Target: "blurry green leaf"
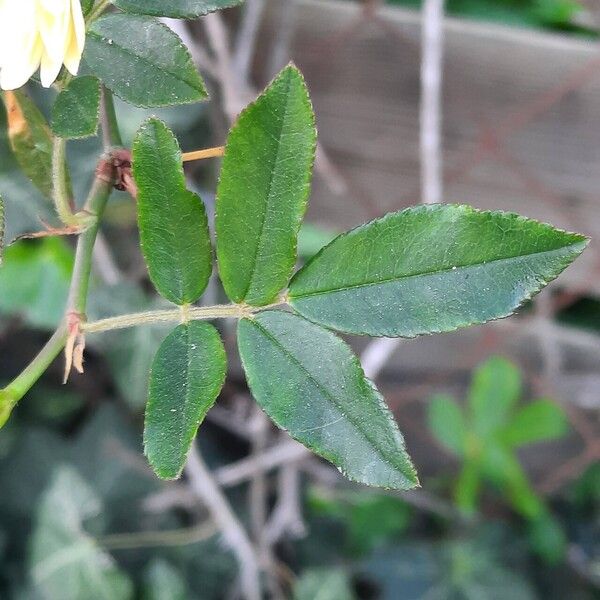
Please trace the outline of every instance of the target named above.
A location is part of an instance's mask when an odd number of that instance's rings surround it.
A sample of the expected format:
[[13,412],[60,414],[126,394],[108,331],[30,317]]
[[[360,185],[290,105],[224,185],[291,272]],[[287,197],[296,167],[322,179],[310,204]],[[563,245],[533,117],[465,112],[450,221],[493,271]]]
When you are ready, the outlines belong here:
[[319,324],[352,334],[407,337],[449,331],[509,315],[556,277],[581,253],[587,244],[586,237],[554,229],[550,226],[509,213],[479,211],[468,206],[448,205],[430,205],[410,208],[368,223],[340,236],[320,252],[295,275],[290,285],[291,304],[302,315]]
[[149,15],[191,19],[208,14],[215,11],[240,5],[245,0],[170,0],[166,2],[163,0],[113,0],[114,5],[127,12]]
[[475,371],[468,397],[472,422],[473,431],[483,439],[495,432],[501,427],[507,423],[511,412],[519,400],[521,393],[521,376],[517,367],[509,361],[501,357],[492,357],[480,365]]
[[67,296],[73,261],[73,252],[61,238],[47,238],[37,242],[20,242],[8,247],[5,252],[4,263],[0,271],[0,313],[12,315],[20,314],[33,326],[53,330],[62,317]]
[[101,504],[90,488],[75,472],[68,468],[63,468],[56,471],[49,488],[42,497],[37,514],[37,523],[31,539],[30,574],[36,589],[43,590],[45,598],[49,600],[84,600],[90,597],[109,600],[129,600],[132,596],[132,586],[127,576],[118,569],[109,555],[100,549],[91,537],[86,534],[83,526],[85,520],[101,513]]
[[280,311],[265,311],[250,319],[241,319],[238,329],[238,345],[248,382],[255,399],[276,424],[313,451],[335,464],[347,478],[369,485],[398,489],[409,489],[418,485],[416,474],[406,450],[402,436],[382,397],[371,382],[365,377],[360,364],[348,346],[333,334],[295,315]]
[[228,139],[217,192],[216,213],[217,252],[221,279],[228,296],[236,303],[245,302],[252,305],[265,305],[271,303],[286,286],[296,261],[297,234],[305,211],[309,192],[316,140],[314,117],[307,89],[301,73],[293,66],[287,66],[257,100],[243,111],[231,131]]
[[309,502],[313,512],[319,516],[327,516],[343,523],[346,529],[348,549],[353,556],[367,555],[376,547],[393,539],[406,529],[410,521],[412,512],[409,506],[402,499],[384,494],[358,491],[338,492],[333,493],[316,488],[311,490]]
[[34,103],[23,91],[2,92],[7,114],[9,141],[11,148],[18,163],[24,173],[46,197],[51,197],[53,188],[52,181],[52,138],[50,129],[43,115]]
[[428,421],[429,427],[436,439],[440,442],[448,449],[460,456],[464,454],[467,434],[465,420],[461,409],[453,398],[446,395],[440,394],[433,397],[430,401],[428,409]]
[[224,383],[226,371],[226,360],[225,351],[218,331],[209,322],[193,321],[177,327],[165,340],[159,349],[152,367],[149,388],[149,398],[146,411],[144,438],[145,451],[149,461],[158,476],[164,479],[175,479],[181,474],[190,448],[199,426],[214,403]]
[[5,216],[4,211],[4,203],[1,195],[0,198],[0,267],[3,261],[4,245]]
[[305,571],[301,577],[297,581],[294,587],[294,600],[354,600],[356,596],[353,591],[350,578],[346,572],[340,569],[326,569],[312,569]]
[[502,439],[507,443],[515,447],[527,444],[555,439],[562,437],[568,433],[569,429],[568,421],[564,412],[556,403],[548,399],[540,399],[532,402],[519,410],[512,418],[502,435]]
[[477,510],[478,499],[481,486],[481,470],[477,461],[469,458],[464,464],[456,482],[454,494],[457,506],[467,515],[473,515]]
[[524,517],[528,519],[536,518],[543,510],[543,502],[535,493],[518,459],[511,450],[491,440],[486,446],[482,458],[482,467],[485,477],[494,483],[498,489],[507,499],[513,508]]
[[[65,441],[58,435],[47,430],[29,425],[22,430],[21,434],[14,445],[4,467],[0,472],[0,489],[11,491],[0,495],[1,514],[11,514],[23,517],[31,514],[42,492],[49,483],[53,468],[67,460],[68,456],[68,447]],[[6,436],[6,430],[1,430],[0,436]],[[27,477],[22,476],[27,472]]]
[[142,248],[152,281],[160,293],[171,302],[181,305],[195,302],[206,288],[212,271],[212,253],[206,213],[203,203],[197,195],[186,189],[180,150],[176,138],[163,122],[151,117],[139,130],[133,146],[133,171],[138,190],[138,219]]
[[107,513],[113,518],[122,518],[129,531],[134,530],[136,518],[143,522],[145,513],[140,514],[137,509],[132,512],[132,507],[137,506],[142,498],[160,489],[160,482],[146,471],[139,469],[138,463],[132,463],[131,458],[139,455],[141,448],[141,435],[137,424],[130,423],[130,415],[113,404],[105,402],[82,424],[71,447],[70,460],[102,501]]
[[298,237],[298,253],[301,258],[306,259],[311,257],[337,237],[336,233],[308,223],[303,223],[300,229]]
[[104,84],[123,100],[142,107],[157,107],[190,103],[205,99],[207,95],[203,82],[194,65],[188,50],[177,36],[165,25],[150,17],[112,13],[102,17],[92,24],[87,32],[84,58],[93,74],[100,78]]
[[413,541],[404,545],[396,545],[390,548],[382,548],[363,564],[360,574],[361,581],[371,582],[377,587],[377,600],[396,600],[400,598],[414,600],[430,599],[441,600],[526,600],[535,600],[537,596],[533,588],[516,569],[504,565],[496,555],[497,548],[486,542],[468,540],[438,543]]
[[154,559],[146,569],[144,576],[144,585],[143,600],[188,600],[190,597],[185,581],[180,573],[171,565],[166,561],[162,559]]
[[567,539],[564,531],[559,521],[547,511],[542,511],[541,515],[529,522],[529,539],[534,551],[548,563],[556,565],[564,559],[567,547]]
[[72,80],[65,89],[60,92],[53,106],[51,127],[56,136],[68,139],[88,137],[97,134],[100,104],[100,84],[97,78],[90,76],[82,76]]

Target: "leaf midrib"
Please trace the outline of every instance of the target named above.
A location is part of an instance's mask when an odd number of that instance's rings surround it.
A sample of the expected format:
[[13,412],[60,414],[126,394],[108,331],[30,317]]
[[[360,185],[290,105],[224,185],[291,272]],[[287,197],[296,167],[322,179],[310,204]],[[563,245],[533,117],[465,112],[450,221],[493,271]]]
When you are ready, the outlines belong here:
[[323,290],[319,290],[303,293],[294,294],[293,289],[293,280],[290,288],[290,298],[303,298],[369,287],[387,284],[408,279],[425,277],[443,274],[480,267],[491,264],[499,264],[506,262],[525,259],[531,257],[557,254],[573,248],[579,244],[585,244],[584,239],[565,246],[551,250],[519,255],[475,263],[460,265],[455,265],[451,267],[429,271],[425,271],[417,273],[392,277],[384,279],[357,284],[347,285]]
[[[175,267],[170,270],[178,287],[179,303],[185,303],[186,300],[188,279],[185,273],[185,269],[183,265],[187,264],[185,258],[180,242],[183,238],[179,233],[178,228],[171,217],[177,214],[178,204],[182,198],[186,203],[189,192],[186,188],[183,173],[177,175],[179,190],[174,194],[169,194],[166,188],[165,182],[169,179],[165,174],[173,175],[174,171],[170,169],[165,170],[164,166],[163,153],[158,149],[163,145],[159,139],[162,131],[156,130],[156,134],[152,136],[155,144],[151,150],[157,171],[160,171],[160,177],[155,188],[159,188],[161,197],[167,200],[168,205],[172,210],[166,209],[166,217],[163,221],[164,226],[166,220],[166,226],[173,241],[173,247],[176,253],[176,259]],[[168,144],[172,144],[174,140],[169,134]],[[154,212],[149,209],[148,214]],[[165,204],[160,205],[164,208]]]
[[284,130],[288,119],[288,112],[290,104],[290,92],[292,81],[292,76],[288,73],[286,85],[286,101],[284,113],[278,133],[277,138],[277,152],[271,169],[267,190],[267,200],[265,204],[265,210],[262,217],[260,228],[252,265],[252,269],[246,289],[242,297],[245,300],[253,289],[255,276],[257,271],[257,259],[262,252],[264,235],[267,217],[272,200],[271,196],[274,178],[274,174],[280,161],[280,156],[282,144],[281,139]]
[[339,411],[354,427],[368,443],[383,462],[389,465],[395,472],[400,472],[405,479],[409,482],[409,479],[400,468],[396,465],[378,449],[374,441],[370,438],[368,434],[360,428],[355,419],[345,412],[338,402],[336,402],[336,397],[314,377],[302,363],[272,334],[263,326],[255,320],[248,321],[256,326],[274,345],[281,349],[282,353],[292,362],[297,365],[300,369],[317,388],[321,390],[324,395],[329,398],[334,405]]

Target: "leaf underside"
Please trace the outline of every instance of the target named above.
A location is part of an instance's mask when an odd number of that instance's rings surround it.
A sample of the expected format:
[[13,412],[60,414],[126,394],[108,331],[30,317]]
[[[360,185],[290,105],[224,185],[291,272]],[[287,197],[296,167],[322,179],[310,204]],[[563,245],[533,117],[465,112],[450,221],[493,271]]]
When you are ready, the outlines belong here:
[[368,223],[336,238],[295,275],[290,285],[290,303],[296,310],[310,320],[347,333],[376,336],[405,337],[444,332],[508,316],[557,276],[581,253],[587,244],[586,238],[511,213],[479,211],[468,206],[450,205],[431,205],[410,208]]
[[219,334],[213,326],[205,322],[194,321],[179,326],[164,340],[155,357],[151,371],[149,387],[149,398],[146,410],[144,437],[145,452],[151,465],[159,477],[166,479],[175,479],[181,474],[190,448],[199,426],[214,403],[224,383],[226,370],[226,360],[225,351]]
[[314,117],[307,89],[301,74],[294,66],[287,66],[256,101],[243,111],[228,138],[217,194],[215,223],[217,238],[217,253],[221,278],[227,295],[235,302],[259,306],[271,303],[287,284],[295,264],[298,231],[305,212],[309,191],[316,140]]
[[240,320],[238,332],[238,345],[250,388],[258,403],[278,426],[288,431],[291,436],[319,455],[334,463],[345,476],[352,480],[374,486],[397,489],[409,489],[418,485],[416,474],[406,450],[402,436],[382,397],[371,382],[365,377],[359,362],[347,345],[332,333],[296,315],[280,311],[264,311],[251,320]]

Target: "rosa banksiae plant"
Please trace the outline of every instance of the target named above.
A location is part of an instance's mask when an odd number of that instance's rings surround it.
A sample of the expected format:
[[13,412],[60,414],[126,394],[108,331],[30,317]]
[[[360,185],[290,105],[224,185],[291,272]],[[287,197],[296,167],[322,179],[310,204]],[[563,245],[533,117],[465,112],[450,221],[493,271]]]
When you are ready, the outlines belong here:
[[[281,429],[339,468],[350,479],[374,486],[406,490],[419,484],[399,430],[379,391],[366,377],[356,356],[335,331],[356,335],[406,337],[446,332],[510,315],[564,270],[585,249],[587,239],[514,214],[482,211],[454,204],[413,207],[384,216],[337,237],[296,272],[298,232],[306,211],[316,144],[315,120],[305,80],[294,65],[287,66],[233,124],[225,148],[182,155],[176,137],[162,121],[151,117],[139,127],[131,152],[122,146],[111,94],[139,107],[177,106],[206,99],[205,86],[181,40],[155,17],[193,18],[242,2],[234,0],[114,0],[115,10],[102,0],[86,4],[85,76],[59,75],[51,128],[23,90],[5,94],[11,143],[17,159],[34,183],[53,197],[62,226],[49,233],[68,232],[79,236],[68,306],[55,334],[28,367],[0,392],[0,421],[5,422],[16,405],[64,348],[67,376],[72,366],[81,371],[85,337],[105,331],[170,322],[176,325],[158,350],[151,370],[144,436],[145,453],[158,476],[167,479],[179,477],[200,424],[218,396],[226,376],[226,354],[214,320],[237,319],[238,348],[250,389],[259,405]],[[173,305],[172,309],[116,316],[92,323],[85,319],[92,249],[112,187],[128,190],[137,200],[141,246],[150,278],[160,295]],[[106,143],[88,199],[79,210],[73,208],[65,156],[65,140],[96,134],[100,106]],[[214,245],[202,199],[186,187],[182,163],[187,157],[223,156],[216,206]],[[72,41],[77,40],[77,3],[69,4],[69,26],[55,29],[64,37],[42,46],[52,60],[41,54],[42,81],[47,85],[60,59],[71,73],[77,69]],[[37,65],[38,53],[14,58],[4,51],[1,64],[10,85],[23,83]],[[200,305],[216,260],[223,288],[231,303],[217,306]],[[46,44],[47,30],[40,27],[18,42],[25,48],[39,32],[40,43]],[[39,8],[53,3],[49,0],[29,5]]]

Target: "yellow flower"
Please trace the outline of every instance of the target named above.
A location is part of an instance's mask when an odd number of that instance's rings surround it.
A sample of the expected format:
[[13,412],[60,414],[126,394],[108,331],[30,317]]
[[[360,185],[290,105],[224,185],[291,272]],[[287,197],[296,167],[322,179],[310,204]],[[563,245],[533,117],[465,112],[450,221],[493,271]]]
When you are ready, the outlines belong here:
[[26,83],[39,67],[42,85],[47,88],[56,80],[63,64],[73,75],[77,74],[85,40],[85,25],[80,0],[0,0],[0,88],[7,90],[17,89]]

